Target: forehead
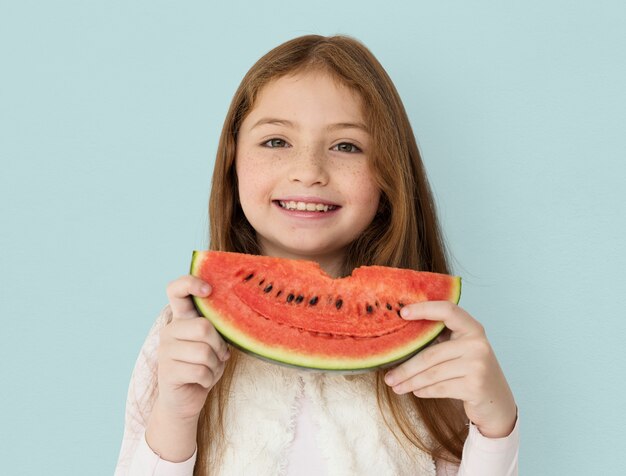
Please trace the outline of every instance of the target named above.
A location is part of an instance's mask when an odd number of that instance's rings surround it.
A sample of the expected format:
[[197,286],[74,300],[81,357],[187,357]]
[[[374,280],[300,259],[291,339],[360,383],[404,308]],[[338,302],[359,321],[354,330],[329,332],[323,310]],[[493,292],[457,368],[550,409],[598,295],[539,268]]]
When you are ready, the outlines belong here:
[[364,122],[363,107],[363,101],[357,92],[343,84],[336,78],[329,73],[320,71],[307,71],[280,77],[271,81],[260,90],[252,109],[244,121],[249,124],[263,117],[281,117],[287,120],[300,123],[335,122]]

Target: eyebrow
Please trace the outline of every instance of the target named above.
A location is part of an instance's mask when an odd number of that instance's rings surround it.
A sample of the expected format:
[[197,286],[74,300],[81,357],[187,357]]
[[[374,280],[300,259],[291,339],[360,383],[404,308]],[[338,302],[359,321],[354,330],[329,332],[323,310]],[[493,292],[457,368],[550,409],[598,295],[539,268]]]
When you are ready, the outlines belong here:
[[[283,126],[297,129],[299,127],[294,123],[286,119],[274,118],[269,117],[267,118],[262,118],[254,124],[251,128],[251,130],[261,125],[270,124]],[[370,132],[369,131],[365,124],[359,122],[355,123],[349,122],[341,122],[328,125],[326,129],[330,131],[341,129],[360,129],[367,133]]]
[[267,124],[279,125],[293,128],[294,124],[290,121],[284,119],[274,118],[269,117],[267,118],[262,118],[254,124],[251,128],[252,129],[256,128],[256,127]]

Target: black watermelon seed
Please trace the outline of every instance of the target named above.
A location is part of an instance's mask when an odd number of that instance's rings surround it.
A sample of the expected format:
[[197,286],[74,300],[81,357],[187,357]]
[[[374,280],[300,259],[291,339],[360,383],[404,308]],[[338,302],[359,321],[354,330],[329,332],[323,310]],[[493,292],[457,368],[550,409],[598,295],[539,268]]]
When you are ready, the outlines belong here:
[[255,275],[253,273],[249,274],[246,278],[245,276],[244,281],[248,281]]
[[276,297],[278,297],[282,294],[282,290],[279,290],[276,295]]
[[265,281],[263,278],[259,283],[259,286],[261,286]]
[[404,303],[400,302],[398,304],[400,308],[404,307],[405,305]]
[[366,309],[367,313],[371,313],[373,312],[373,308],[372,306],[368,304],[366,307]]
[[399,310],[396,311],[398,316],[401,317],[402,317]]
[[309,302],[309,304],[313,306],[314,305],[316,305],[318,301],[318,297],[316,296],[312,298]]
[[273,288],[272,284],[269,284],[264,290],[265,293],[269,293],[272,289]]
[[286,301],[289,302],[293,301],[293,300],[295,296],[291,293],[287,296]]
[[300,295],[298,295],[295,300],[295,303],[298,304],[302,302],[304,298],[304,296]]
[[392,310],[392,306],[388,303],[387,302],[386,307],[388,310]]
[[342,299],[338,299],[335,304],[335,305],[338,311],[342,306],[343,303]]

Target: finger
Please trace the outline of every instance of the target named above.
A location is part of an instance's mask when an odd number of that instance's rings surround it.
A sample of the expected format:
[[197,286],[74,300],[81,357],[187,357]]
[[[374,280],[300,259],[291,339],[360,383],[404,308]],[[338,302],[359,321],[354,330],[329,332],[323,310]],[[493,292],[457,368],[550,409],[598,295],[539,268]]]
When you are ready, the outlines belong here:
[[460,377],[438,382],[432,385],[424,387],[413,392],[414,395],[420,398],[450,398],[464,401],[468,399],[465,381],[464,377]]
[[393,391],[398,394],[403,394],[417,391],[430,386],[446,381],[454,379],[463,378],[466,376],[467,370],[461,359],[455,359],[427,369],[392,387]]
[[430,368],[452,360],[457,359],[463,355],[463,350],[457,342],[447,341],[427,348],[389,372],[385,376],[385,381],[388,385],[395,386]]
[[168,367],[168,374],[173,377],[172,384],[177,385],[198,384],[205,388],[211,388],[220,376],[223,369],[223,364],[221,364],[215,368],[210,368],[205,365],[188,363],[179,361],[171,361]]
[[450,340],[451,338],[452,331],[448,328],[447,327],[442,330],[442,331],[436,339],[435,338],[434,344],[437,344],[445,342]]
[[227,344],[208,319],[201,319],[194,319],[177,322],[175,326],[170,331],[173,338],[179,341],[194,342],[202,343],[208,346],[219,356],[220,360],[227,360],[229,352]]
[[219,358],[215,350],[209,345],[203,342],[188,342],[183,345],[172,346],[169,356],[172,360],[194,364],[199,364],[204,365],[210,368],[217,367],[222,360]]
[[423,319],[427,320],[442,321],[452,332],[464,334],[471,332],[483,331],[482,326],[467,312],[452,302],[446,301],[427,301],[423,302],[410,304],[402,308],[401,313],[402,318],[409,320],[418,320]]
[[185,275],[170,283],[167,287],[167,292],[174,319],[199,317],[197,312],[190,297],[192,295],[201,297],[205,297],[209,295],[211,291],[210,285],[199,278],[189,275]]

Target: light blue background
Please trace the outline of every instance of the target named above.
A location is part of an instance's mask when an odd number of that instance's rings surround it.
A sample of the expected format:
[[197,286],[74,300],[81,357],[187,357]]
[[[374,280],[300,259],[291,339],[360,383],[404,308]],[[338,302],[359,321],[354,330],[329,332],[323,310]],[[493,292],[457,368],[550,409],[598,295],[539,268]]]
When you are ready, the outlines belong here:
[[120,445],[127,385],[137,352],[158,311],[166,302],[165,285],[187,271],[191,250],[207,247],[206,201],[217,139],[228,104],[241,77],[258,57],[284,40],[307,33],[354,35],[368,45],[393,77],[410,115],[437,198],[457,274],[464,276],[462,304],[484,324],[519,403],[522,426],[521,473],[525,475],[614,475],[624,469],[626,293],[625,215],[626,49],[626,10],[621,1],[429,2],[299,2],[274,0],[261,2],[69,1],[18,1],[0,6],[0,267],[0,457],[3,475],[112,474]]

